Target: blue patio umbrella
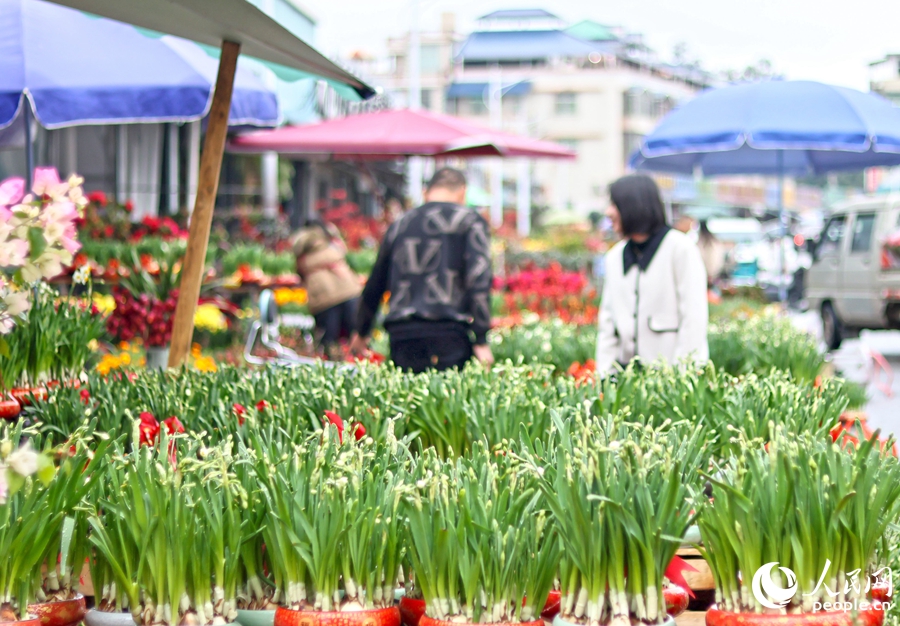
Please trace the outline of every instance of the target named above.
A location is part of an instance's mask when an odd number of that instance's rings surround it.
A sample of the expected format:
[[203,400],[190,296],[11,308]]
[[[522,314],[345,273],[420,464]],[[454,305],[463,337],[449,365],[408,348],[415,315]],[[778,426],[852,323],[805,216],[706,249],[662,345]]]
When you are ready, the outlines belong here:
[[[87,124],[114,124],[144,122],[184,122],[204,118],[210,107],[218,62],[195,43],[169,36],[163,36],[125,24],[40,0],[0,0],[0,131],[15,124],[23,126],[26,148],[30,154],[30,125],[26,121],[32,116],[47,129]],[[274,126],[280,121],[276,96],[252,73],[239,67],[236,77],[229,118],[230,125]]]
[[[871,167],[900,165],[900,110],[881,97],[846,88],[807,81],[772,81],[730,86],[705,92],[666,116],[656,129],[642,140],[640,149],[631,156],[630,164],[634,169],[686,174],[701,173],[706,175],[755,174],[778,176],[780,181],[787,175],[799,176]],[[779,192],[782,232],[786,234],[786,217]],[[782,285],[780,297],[785,300],[786,286]]]

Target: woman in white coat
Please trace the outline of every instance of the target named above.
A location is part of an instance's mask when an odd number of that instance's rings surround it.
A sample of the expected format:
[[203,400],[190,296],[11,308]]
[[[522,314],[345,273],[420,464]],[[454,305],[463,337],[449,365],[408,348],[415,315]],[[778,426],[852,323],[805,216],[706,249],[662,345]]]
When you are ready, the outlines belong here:
[[706,361],[709,355],[707,338],[708,310],[706,271],[699,249],[685,234],[668,227],[658,187],[652,179],[644,175],[628,175],[610,185],[611,205],[607,212],[614,229],[623,239],[608,252],[599,319],[599,329],[596,358],[597,372],[602,375],[612,371],[617,364],[624,367],[636,358],[645,365],[662,358],[670,363],[687,359]]

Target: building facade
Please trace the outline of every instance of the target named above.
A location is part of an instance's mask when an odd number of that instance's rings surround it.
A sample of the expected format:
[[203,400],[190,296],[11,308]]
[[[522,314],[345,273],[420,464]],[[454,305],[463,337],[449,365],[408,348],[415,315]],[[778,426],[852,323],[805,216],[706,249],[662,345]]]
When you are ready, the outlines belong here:
[[[571,26],[546,10],[502,10],[485,15],[477,22],[475,31],[463,37],[454,32],[452,15],[443,16],[441,32],[421,34],[421,76],[423,108],[455,115],[489,126],[565,144],[578,152],[575,161],[535,161],[529,165],[532,202],[536,205],[586,214],[606,208],[608,183],[627,172],[627,158],[664,114],[712,83],[710,76],[693,68],[661,64],[640,37],[616,28],[585,20]],[[407,102],[409,36],[388,40],[389,62],[376,80],[385,87],[397,107]],[[508,209],[515,205],[516,178],[522,179],[521,164],[503,164],[503,203]]]

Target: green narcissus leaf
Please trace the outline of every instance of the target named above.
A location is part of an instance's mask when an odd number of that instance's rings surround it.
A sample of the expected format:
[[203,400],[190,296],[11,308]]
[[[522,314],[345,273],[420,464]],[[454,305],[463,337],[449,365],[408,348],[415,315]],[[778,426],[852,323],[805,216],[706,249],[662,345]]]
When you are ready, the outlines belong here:
[[8,492],[10,496],[19,491],[25,485],[25,478],[10,469],[6,469],[7,475]]
[[37,476],[45,485],[49,485],[56,473],[56,469],[51,458],[45,454],[40,454],[38,457],[38,465]]
[[10,352],[9,345],[5,339],[0,335],[0,356],[5,357],[10,357]]
[[30,245],[32,258],[37,258],[46,249],[47,243],[43,233],[43,229],[36,227],[30,227],[28,230],[28,240]]

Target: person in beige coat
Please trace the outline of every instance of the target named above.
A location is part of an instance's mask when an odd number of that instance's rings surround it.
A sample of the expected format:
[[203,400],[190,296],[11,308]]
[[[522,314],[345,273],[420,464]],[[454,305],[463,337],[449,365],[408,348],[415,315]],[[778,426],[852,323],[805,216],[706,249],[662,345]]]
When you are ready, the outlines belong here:
[[610,185],[611,205],[607,212],[617,233],[624,238],[606,254],[606,270],[601,303],[596,359],[597,372],[602,375],[610,372],[618,365],[625,368],[635,357],[645,365],[662,358],[670,363],[686,359],[705,361],[709,356],[707,337],[708,311],[706,270],[698,248],[686,235],[667,226],[658,187],[652,179],[644,175],[628,175]]
[[311,218],[292,238],[293,251],[296,257],[296,268],[307,291],[308,307],[315,319],[317,332],[321,336],[320,345],[329,359],[342,359],[338,342],[343,337],[350,338],[357,314],[358,298],[362,290],[360,278],[346,263],[346,247],[336,228],[317,218]]

